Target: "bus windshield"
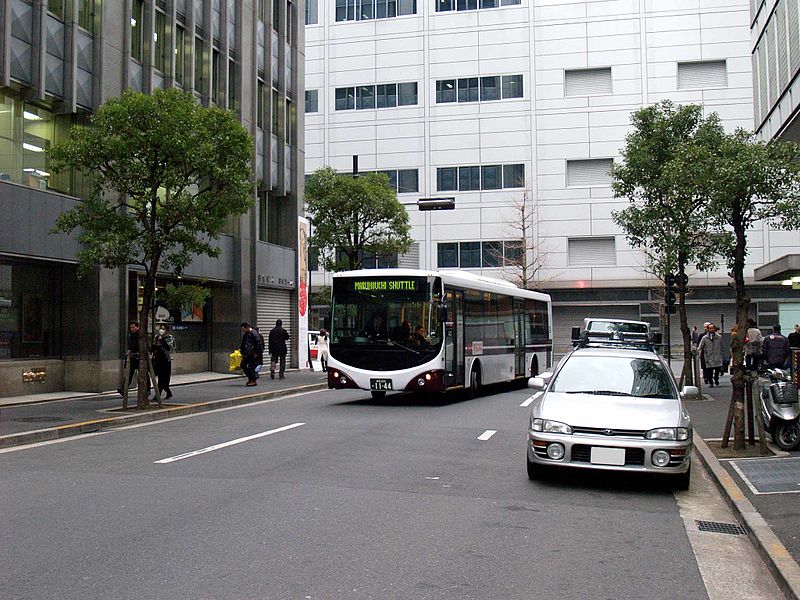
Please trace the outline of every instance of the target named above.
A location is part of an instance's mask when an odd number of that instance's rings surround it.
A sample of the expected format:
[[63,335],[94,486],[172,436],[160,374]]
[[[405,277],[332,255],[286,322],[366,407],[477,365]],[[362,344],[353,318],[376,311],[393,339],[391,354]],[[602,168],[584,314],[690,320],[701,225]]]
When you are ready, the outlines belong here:
[[431,302],[432,296],[431,282],[425,277],[364,277],[356,278],[334,278],[331,313],[330,355],[346,364],[370,370],[398,370],[423,364],[437,355],[441,347],[441,328],[438,321],[437,304]]

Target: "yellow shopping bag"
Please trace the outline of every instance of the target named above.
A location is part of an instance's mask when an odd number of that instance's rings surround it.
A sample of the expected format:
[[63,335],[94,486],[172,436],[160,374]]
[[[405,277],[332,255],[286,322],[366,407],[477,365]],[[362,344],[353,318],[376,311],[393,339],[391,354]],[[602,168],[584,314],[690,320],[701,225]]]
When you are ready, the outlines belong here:
[[236,371],[240,369],[242,360],[242,356],[241,351],[237,349],[229,355],[229,371]]

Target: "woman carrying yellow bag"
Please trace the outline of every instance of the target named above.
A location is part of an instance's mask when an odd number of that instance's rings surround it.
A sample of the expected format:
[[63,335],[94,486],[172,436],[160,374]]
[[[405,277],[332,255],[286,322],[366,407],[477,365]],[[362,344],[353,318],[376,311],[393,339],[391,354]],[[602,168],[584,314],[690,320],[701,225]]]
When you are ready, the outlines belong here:
[[239,349],[237,349],[229,355],[229,368],[230,372],[237,371],[241,368],[242,355]]

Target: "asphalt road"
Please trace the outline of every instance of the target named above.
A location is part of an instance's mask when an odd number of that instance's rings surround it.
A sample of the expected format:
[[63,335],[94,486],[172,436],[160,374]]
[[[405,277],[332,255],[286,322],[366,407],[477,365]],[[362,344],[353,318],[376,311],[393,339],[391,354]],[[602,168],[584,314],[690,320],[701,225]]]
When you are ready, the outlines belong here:
[[731,519],[696,463],[692,491],[676,495],[650,478],[574,474],[532,483],[525,476],[525,435],[529,410],[520,406],[528,390],[504,391],[469,401],[425,402],[405,394],[375,402],[363,391],[325,391],[0,452],[0,598],[48,598],[387,599],[658,598],[781,597],[744,537],[699,533],[690,526],[694,518]]

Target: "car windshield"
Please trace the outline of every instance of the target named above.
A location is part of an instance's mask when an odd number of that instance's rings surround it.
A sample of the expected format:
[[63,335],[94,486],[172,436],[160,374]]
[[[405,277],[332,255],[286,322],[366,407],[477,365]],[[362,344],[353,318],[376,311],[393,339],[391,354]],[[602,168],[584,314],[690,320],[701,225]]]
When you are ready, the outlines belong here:
[[653,359],[612,356],[571,356],[559,371],[550,390],[563,393],[583,393],[599,395],[630,396],[656,398],[676,398],[676,393],[671,378],[660,361]]
[[617,332],[621,333],[644,334],[648,334],[648,326],[643,323],[634,323],[614,321],[595,320],[590,322],[587,330],[591,333],[613,333]]

